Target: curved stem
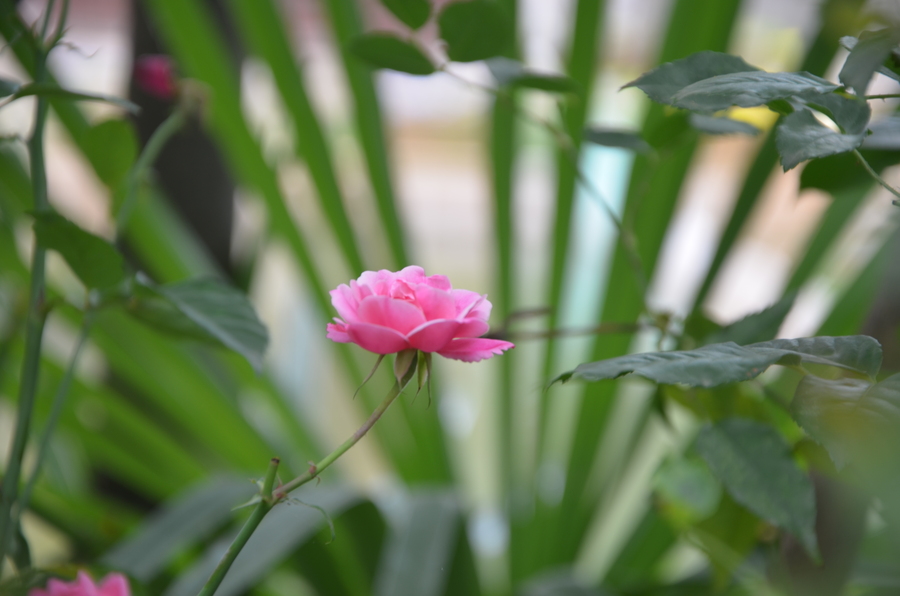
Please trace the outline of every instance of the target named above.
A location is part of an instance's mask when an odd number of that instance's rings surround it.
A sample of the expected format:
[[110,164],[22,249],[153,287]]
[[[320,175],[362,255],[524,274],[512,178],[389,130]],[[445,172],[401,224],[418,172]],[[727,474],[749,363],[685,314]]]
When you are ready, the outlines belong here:
[[147,171],[153,164],[168,141],[185,124],[186,118],[180,106],[167,117],[156,129],[150,137],[141,154],[130,171],[124,198],[116,218],[117,235],[122,236],[136,201],[138,189]]
[[373,412],[363,425],[358,428],[354,433],[337,448],[318,462],[310,465],[309,469],[303,474],[278,488],[274,496],[279,499],[284,497],[290,492],[314,479],[332,464],[361,439],[362,439],[383,414],[400,393],[416,371],[416,365],[415,361],[404,377],[402,385],[396,382],[385,398]]
[[[0,566],[4,560],[14,529],[12,510],[17,497],[23,457],[30,429],[37,388],[43,330],[45,319],[44,304],[46,250],[39,242],[35,242],[32,258],[29,307],[26,325],[25,349],[20,380],[16,424],[11,448],[0,491]],[[37,97],[34,127],[29,143],[29,152],[35,213],[46,213],[50,208],[48,201],[43,139],[49,104],[46,97]],[[43,82],[46,77],[46,54],[39,51],[35,55],[35,82]]]
[[267,513],[274,507],[278,499],[273,499],[272,492],[279,462],[279,458],[272,458],[265,477],[260,501],[248,519],[209,579],[197,596],[212,596],[219,586],[242,549]]
[[[858,150],[854,148],[853,152],[873,179],[892,194],[900,200],[900,192],[885,181],[871,166]],[[892,204],[900,206],[900,202],[895,199]]]

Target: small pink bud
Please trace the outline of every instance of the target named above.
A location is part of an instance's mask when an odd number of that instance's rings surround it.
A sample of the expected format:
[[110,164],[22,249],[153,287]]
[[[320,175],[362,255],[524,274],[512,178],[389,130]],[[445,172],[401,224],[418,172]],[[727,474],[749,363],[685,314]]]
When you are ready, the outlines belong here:
[[50,579],[45,589],[35,588],[29,591],[28,596],[130,596],[130,591],[127,580],[122,574],[112,573],[106,576],[98,586],[85,571],[79,571],[77,579],[72,582],[64,582],[57,579]]
[[173,100],[178,93],[177,79],[173,63],[169,56],[157,54],[140,56],[135,62],[133,76],[138,85],[142,90],[159,99],[166,100]]

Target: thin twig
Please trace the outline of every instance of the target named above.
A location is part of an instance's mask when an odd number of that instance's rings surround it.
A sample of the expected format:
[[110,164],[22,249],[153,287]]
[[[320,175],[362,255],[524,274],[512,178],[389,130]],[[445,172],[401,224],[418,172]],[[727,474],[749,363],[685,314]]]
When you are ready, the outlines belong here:
[[[900,192],[885,181],[871,166],[858,150],[854,148],[853,152],[860,161],[863,166],[874,180],[900,200]],[[893,204],[900,206],[900,202],[893,200]]]

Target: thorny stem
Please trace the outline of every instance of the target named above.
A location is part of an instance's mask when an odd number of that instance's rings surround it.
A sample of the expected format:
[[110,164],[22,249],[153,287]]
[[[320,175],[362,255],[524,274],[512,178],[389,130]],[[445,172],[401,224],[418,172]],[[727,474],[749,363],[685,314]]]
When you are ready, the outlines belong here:
[[400,381],[395,383],[384,399],[366,421],[345,441],[337,448],[317,463],[311,464],[307,472],[273,490],[273,484],[279,459],[274,458],[265,479],[260,501],[210,578],[197,596],[213,596],[236,558],[266,514],[289,493],[317,477],[354,445],[362,439],[404,389],[417,372],[417,358],[414,358],[411,365]]
[[[892,194],[900,200],[900,192],[885,181],[871,166],[858,150],[854,148],[853,152],[873,179]],[[896,200],[892,201],[894,205],[900,206],[900,201]]]
[[197,596],[212,596],[219,586],[242,549],[267,513],[274,507],[279,499],[273,497],[272,491],[274,484],[278,466],[280,462],[279,458],[271,458],[262,489],[261,499],[220,562],[213,573]]
[[879,95],[868,95],[863,98],[869,100],[879,99],[883,99],[900,98],[900,94],[883,94]]

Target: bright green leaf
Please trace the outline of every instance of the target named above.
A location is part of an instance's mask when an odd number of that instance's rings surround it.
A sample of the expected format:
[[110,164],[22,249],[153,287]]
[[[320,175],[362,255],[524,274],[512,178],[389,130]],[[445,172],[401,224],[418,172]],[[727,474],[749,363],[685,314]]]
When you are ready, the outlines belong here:
[[128,121],[115,119],[105,121],[91,127],[84,136],[82,147],[86,156],[90,161],[101,180],[109,187],[114,188],[121,183],[136,160],[138,152],[138,144],[133,125]]
[[351,44],[350,49],[358,57],[372,66],[378,68],[385,68],[415,75],[425,75],[432,74],[435,70],[433,65],[420,49],[408,42],[387,33],[371,33],[357,37]]
[[114,246],[104,239],[87,232],[70,221],[55,213],[35,214],[34,229],[38,242],[47,248],[56,251],[63,257],[77,277],[89,288],[107,288],[117,285],[125,279],[126,275],[124,258]]
[[827,380],[809,376],[803,378],[797,388],[791,406],[793,414],[802,427],[818,442],[827,449],[836,466],[841,468],[857,454],[865,453],[865,448],[873,446],[873,442],[884,446],[883,438],[895,433],[900,417],[900,375],[894,375],[875,385],[860,380],[850,379]]
[[453,3],[445,7],[438,18],[441,39],[446,42],[448,56],[452,61],[469,62],[488,59],[502,54],[512,42],[514,35],[514,24],[498,2],[491,0],[468,0]]
[[645,153],[651,151],[651,146],[636,132],[610,129],[598,127],[589,127],[584,130],[583,137],[585,141],[602,146],[620,148],[641,153]]
[[742,134],[755,135],[759,134],[760,130],[756,127],[748,123],[725,117],[716,117],[700,114],[692,113],[689,117],[689,122],[692,127],[701,132],[714,135]]
[[778,432],[769,425],[747,419],[731,418],[702,428],[696,439],[696,449],[735,500],[768,521],[794,535],[814,558],[819,555],[815,529],[816,508],[814,490],[810,479],[797,465],[790,454],[790,448]]
[[268,344],[268,331],[259,319],[252,305],[244,294],[230,286],[214,279],[197,279],[155,287],[147,281],[139,279],[139,286],[129,308],[131,314],[163,331],[192,337],[203,340],[215,341],[240,354],[259,372],[262,367],[263,356]]
[[717,76],[731,73],[752,72],[759,70],[738,57],[714,51],[702,51],[676,61],[664,64],[622,87],[638,87],[656,102],[672,105],[674,96],[683,89],[695,83]]
[[382,4],[391,11],[392,14],[409,27],[413,29],[418,29],[427,22],[431,12],[431,7],[428,0],[381,0]]
[[876,31],[866,31],[861,34],[857,42],[853,46],[839,74],[840,81],[846,86],[851,88],[860,96],[865,95],[866,90],[873,75],[880,68],[893,49],[900,43],[900,27],[890,27]]
[[810,73],[789,73],[781,72],[773,73],[757,71],[725,74],[705,79],[687,86],[676,93],[670,102],[677,107],[695,111],[712,112],[726,109],[732,106],[751,107],[765,105],[775,100],[784,99],[807,92],[826,93],[836,90],[840,87]]
[[776,144],[784,171],[788,171],[804,161],[850,151],[860,146],[865,138],[865,134],[843,134],[832,130],[819,122],[809,110],[803,109],[785,117],[776,130]]
[[566,381],[572,378],[594,381],[616,378],[625,374],[634,373],[661,384],[682,384],[701,387],[710,387],[753,379],[773,364],[796,365],[804,363],[834,366],[874,376],[880,368],[882,355],[880,345],[875,339],[865,336],[846,336],[842,337],[821,337],[794,339],[782,339],[742,346],[729,342],[704,346],[694,350],[634,354],[580,365],[574,370],[559,376],[555,381]]

